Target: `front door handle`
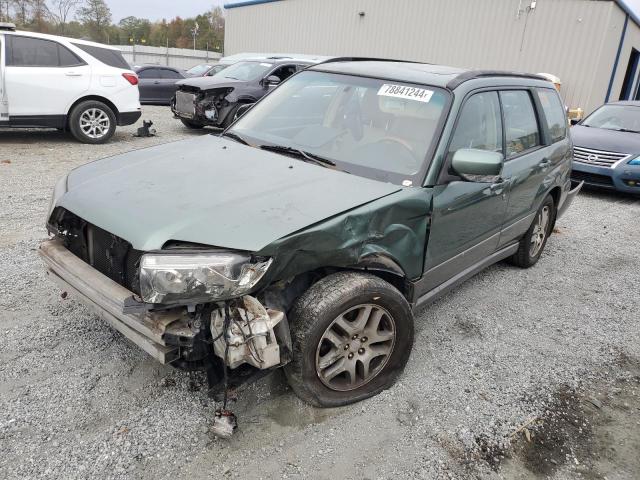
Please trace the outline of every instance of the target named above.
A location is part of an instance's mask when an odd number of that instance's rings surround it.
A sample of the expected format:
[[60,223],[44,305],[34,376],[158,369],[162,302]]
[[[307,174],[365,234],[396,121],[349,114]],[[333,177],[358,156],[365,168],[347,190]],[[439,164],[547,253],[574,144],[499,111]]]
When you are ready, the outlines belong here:
[[158,85],[162,82],[156,81],[152,82],[155,84],[153,85]]
[[82,73],[71,71],[69,71],[65,73],[66,76],[75,77],[83,76],[82,75]]

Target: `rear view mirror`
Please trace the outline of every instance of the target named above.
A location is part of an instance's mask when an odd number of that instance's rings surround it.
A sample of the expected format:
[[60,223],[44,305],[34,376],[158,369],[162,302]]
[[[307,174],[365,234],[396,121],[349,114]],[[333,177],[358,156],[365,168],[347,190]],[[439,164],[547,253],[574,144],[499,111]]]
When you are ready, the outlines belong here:
[[264,82],[265,86],[273,86],[278,85],[281,81],[279,77],[274,75],[270,75],[272,76],[267,77]]
[[577,125],[579,123],[580,119],[578,119],[572,118],[571,120],[570,118],[570,123],[573,127],[573,125]]
[[[460,149],[455,152],[452,161],[452,167],[455,173],[467,180],[478,181],[494,181],[495,177],[499,177],[502,171],[503,163],[503,154],[486,150],[472,149]],[[479,178],[468,178],[471,177],[492,177],[487,179]]]

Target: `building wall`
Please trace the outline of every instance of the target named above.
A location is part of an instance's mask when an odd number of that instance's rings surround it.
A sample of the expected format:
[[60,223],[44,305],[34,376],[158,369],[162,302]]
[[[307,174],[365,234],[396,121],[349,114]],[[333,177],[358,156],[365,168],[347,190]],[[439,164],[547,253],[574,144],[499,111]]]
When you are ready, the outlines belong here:
[[204,63],[216,63],[221,57],[221,53],[199,50],[158,47],[138,45],[125,45],[121,46],[117,46],[122,52],[125,59],[131,65],[138,65],[151,64],[164,65],[181,69],[188,69],[196,65]]
[[[612,1],[570,0],[538,0],[535,10],[528,10],[529,0],[315,0],[284,0],[275,2],[228,9],[225,38],[225,55],[248,51],[271,51],[327,55],[346,55],[397,58],[471,68],[496,69],[553,73],[563,80],[562,94],[569,108],[581,107],[588,112],[604,102],[625,17],[624,12]],[[633,21],[629,21],[625,49],[634,44],[640,51],[640,31]],[[629,55],[622,52],[614,86],[621,85]]]

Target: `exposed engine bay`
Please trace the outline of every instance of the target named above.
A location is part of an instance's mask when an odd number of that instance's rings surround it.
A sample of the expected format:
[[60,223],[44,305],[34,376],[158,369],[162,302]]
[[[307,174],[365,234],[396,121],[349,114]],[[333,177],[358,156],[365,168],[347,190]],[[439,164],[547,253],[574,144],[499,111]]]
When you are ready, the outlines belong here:
[[185,85],[177,92],[171,104],[172,111],[176,117],[193,121],[203,125],[218,126],[223,125],[229,115],[237,104],[237,98],[233,93],[234,89],[230,87],[219,88],[203,91],[197,88]]
[[284,313],[280,311],[267,309],[254,297],[247,295],[231,308],[227,306],[214,310],[211,315],[210,328],[214,340],[213,345],[214,352],[228,367],[235,369],[245,363],[259,369],[265,369],[281,366],[290,361],[291,341],[287,320]]

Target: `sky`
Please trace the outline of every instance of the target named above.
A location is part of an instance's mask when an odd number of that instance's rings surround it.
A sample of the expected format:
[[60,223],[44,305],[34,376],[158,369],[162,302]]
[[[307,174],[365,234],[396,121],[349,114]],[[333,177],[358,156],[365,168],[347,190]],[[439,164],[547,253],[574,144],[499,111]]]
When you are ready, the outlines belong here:
[[179,16],[186,18],[191,17],[204,12],[216,5],[222,6],[225,0],[105,0],[111,10],[114,24],[118,22],[123,18],[129,16],[134,16],[148,19],[152,21],[164,18],[169,19]]

